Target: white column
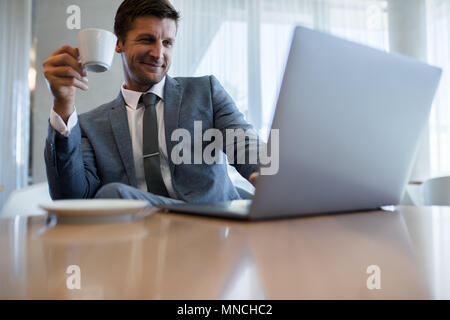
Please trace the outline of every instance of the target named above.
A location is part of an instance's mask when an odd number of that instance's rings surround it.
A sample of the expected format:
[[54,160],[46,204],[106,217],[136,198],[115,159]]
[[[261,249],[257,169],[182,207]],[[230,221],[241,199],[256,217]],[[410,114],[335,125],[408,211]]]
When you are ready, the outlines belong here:
[[4,185],[4,191],[0,193],[0,210],[11,191],[26,186],[28,178],[29,134],[30,124],[30,93],[28,85],[28,75],[30,63],[32,6],[31,0],[18,0],[12,1],[0,0],[0,7],[0,126],[0,185]]
[[[396,52],[427,62],[426,6],[425,0],[389,0],[389,4],[388,8],[389,12],[389,43],[391,52]],[[410,179],[416,181],[422,181],[430,176],[429,133],[429,126],[427,125],[420,140],[420,145]]]

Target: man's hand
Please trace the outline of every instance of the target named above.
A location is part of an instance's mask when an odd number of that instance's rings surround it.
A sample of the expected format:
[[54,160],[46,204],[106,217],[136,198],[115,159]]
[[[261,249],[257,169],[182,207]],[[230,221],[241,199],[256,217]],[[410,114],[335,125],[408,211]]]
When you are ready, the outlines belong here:
[[259,173],[255,172],[251,174],[249,178],[250,183],[254,186],[256,185],[256,182],[259,176]]
[[54,98],[54,111],[59,114],[66,123],[68,119],[74,110],[75,98],[75,89],[78,88],[85,91],[88,91],[87,81],[87,73],[78,61],[79,53],[78,49],[65,45],[60,48],[51,54],[49,58],[43,62],[43,66],[44,74],[51,92]]

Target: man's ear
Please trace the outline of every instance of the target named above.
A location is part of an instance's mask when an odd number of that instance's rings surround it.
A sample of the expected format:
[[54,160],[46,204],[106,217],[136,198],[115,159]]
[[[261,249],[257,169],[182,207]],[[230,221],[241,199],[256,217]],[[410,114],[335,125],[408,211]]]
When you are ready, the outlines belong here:
[[123,52],[123,48],[122,50],[123,45],[122,41],[120,39],[117,35],[118,34],[115,34],[117,39],[115,51],[120,54],[121,53]]

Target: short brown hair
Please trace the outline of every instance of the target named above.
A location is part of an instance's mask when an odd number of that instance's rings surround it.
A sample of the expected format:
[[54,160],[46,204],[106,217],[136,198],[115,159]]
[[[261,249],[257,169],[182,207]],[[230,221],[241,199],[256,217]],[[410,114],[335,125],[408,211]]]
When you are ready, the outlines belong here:
[[173,19],[178,27],[178,22],[180,18],[180,15],[168,0],[124,0],[118,9],[115,17],[114,30],[119,39],[124,43],[128,32],[132,29],[135,19],[142,16],[155,16],[161,19],[168,18]]

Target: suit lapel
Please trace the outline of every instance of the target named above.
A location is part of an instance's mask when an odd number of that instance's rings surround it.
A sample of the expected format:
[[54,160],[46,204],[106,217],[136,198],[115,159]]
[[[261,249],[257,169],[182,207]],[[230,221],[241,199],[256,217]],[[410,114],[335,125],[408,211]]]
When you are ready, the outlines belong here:
[[129,128],[128,124],[127,115],[125,104],[121,92],[119,95],[113,102],[109,114],[112,129],[116,144],[122,160],[130,185],[137,187],[136,175],[135,172],[132,145]]
[[172,161],[170,161],[171,157],[172,150],[175,145],[176,141],[171,141],[171,136],[174,131],[178,128],[180,111],[182,95],[182,91],[180,86],[176,80],[166,75],[166,79],[164,95],[165,102],[164,107],[164,116],[165,128],[166,142],[170,169],[173,177],[174,166]]

